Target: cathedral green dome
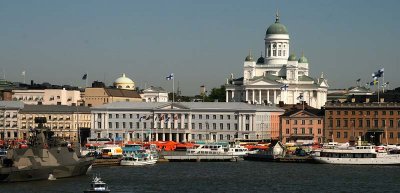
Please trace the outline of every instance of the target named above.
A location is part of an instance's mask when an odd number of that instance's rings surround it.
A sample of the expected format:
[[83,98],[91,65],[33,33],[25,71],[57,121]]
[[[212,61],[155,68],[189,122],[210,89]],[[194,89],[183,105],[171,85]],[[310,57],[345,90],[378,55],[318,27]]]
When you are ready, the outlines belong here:
[[296,61],[297,59],[296,60],[296,55],[292,53],[293,54],[290,54],[289,58],[288,56],[288,61]]
[[249,54],[245,59],[245,61],[254,61],[253,57],[250,52]]
[[270,26],[269,27],[266,32],[266,35],[273,34],[288,34],[288,32],[285,26],[278,21],[278,22],[276,22]]

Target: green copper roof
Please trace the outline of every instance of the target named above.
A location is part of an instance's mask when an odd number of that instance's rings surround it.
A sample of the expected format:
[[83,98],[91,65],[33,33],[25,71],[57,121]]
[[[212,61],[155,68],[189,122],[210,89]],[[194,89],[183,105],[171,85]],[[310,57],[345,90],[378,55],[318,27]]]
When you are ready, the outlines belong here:
[[308,63],[308,60],[303,54],[302,57],[299,58],[298,62],[301,63]]
[[290,54],[290,56],[288,58],[289,61],[296,61],[297,59],[296,60],[296,55],[294,54]]
[[249,55],[245,58],[245,61],[254,61],[253,57],[250,51]]
[[279,22],[279,15],[277,13],[276,17],[276,20],[274,24],[270,25],[266,32],[266,35],[271,34],[288,34],[288,32],[285,26]]

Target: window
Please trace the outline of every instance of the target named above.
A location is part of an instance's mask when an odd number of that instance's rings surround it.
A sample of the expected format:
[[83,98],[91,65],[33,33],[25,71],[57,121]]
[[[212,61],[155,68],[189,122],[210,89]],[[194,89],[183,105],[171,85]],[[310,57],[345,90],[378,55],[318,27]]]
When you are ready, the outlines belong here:
[[227,115],[227,119],[230,120],[231,118],[231,116],[229,115]]
[[223,130],[223,123],[220,123],[220,130]]
[[318,124],[321,124],[322,122],[322,120],[318,120]]
[[286,130],[286,134],[290,134],[290,129],[288,127]]
[[302,125],[305,125],[305,120],[300,121],[302,122]]
[[389,112],[390,115],[394,115],[394,112],[392,111]]
[[246,131],[249,131],[249,124],[247,124],[245,125],[246,129],[245,127]]
[[348,132],[344,132],[344,138],[348,138]]
[[290,120],[286,120],[286,124],[290,124]]
[[311,128],[309,128],[309,134],[313,134],[313,129]]
[[101,125],[102,127],[101,122],[96,123],[98,124],[98,127],[99,129],[102,128]]
[[336,127],[340,127],[340,119],[336,119]]
[[394,137],[394,136],[393,132],[390,132],[389,134],[389,138],[393,139]]
[[132,129],[133,127],[133,122],[129,122],[129,128]]
[[320,128],[318,128],[318,134],[321,134],[322,133],[322,129]]
[[207,131],[209,128],[209,123],[207,121],[206,126],[205,124]]
[[340,111],[337,111],[337,115],[340,115],[341,114]]
[[136,122],[136,128],[139,129],[139,122]]
[[390,128],[394,127],[394,123],[393,119],[390,119],[389,122],[389,127],[392,127]]
[[367,115],[370,115],[370,111],[367,111]]
[[109,114],[109,119],[112,119],[112,114]]
[[378,120],[376,118],[374,121],[374,127],[378,127]]
[[130,119],[134,118],[133,117],[133,114],[130,114]]
[[386,115],[386,111],[382,111],[382,115]]
[[126,118],[126,114],[123,114],[123,118],[125,119]]
[[[147,123],[145,121],[143,124],[143,128],[146,129],[147,129]],[[172,126],[172,128],[173,128],[173,127]]]
[[337,132],[337,136],[335,137],[340,138],[340,132]]
[[309,125],[312,125],[313,124],[313,120],[309,120]]
[[[98,119],[101,119],[101,114],[99,112],[98,117]],[[49,116],[49,119],[51,119],[51,116]]]
[[329,119],[329,127],[333,127],[333,120],[331,119]]
[[294,128],[293,131],[294,134],[297,134],[297,128]]
[[355,115],[355,111],[352,111],[352,115]]
[[333,115],[333,111],[329,111],[329,115]]
[[370,127],[371,123],[370,125],[370,120],[366,120],[366,126],[369,127]]
[[139,117],[139,114],[136,114],[136,118],[139,119],[140,115]]
[[195,115],[192,115],[192,119],[195,119]]
[[206,119],[209,119],[209,115],[206,115]]
[[378,115],[378,111],[374,111],[374,115]]
[[235,130],[238,130],[238,124],[236,123],[234,124]]
[[220,119],[223,120],[223,115],[220,115]]
[[249,115],[246,115],[246,120],[249,120]]
[[119,127],[119,123],[117,122],[115,124],[117,130]]
[[199,123],[199,129],[202,129],[202,123]]
[[123,128],[126,128],[126,122],[121,123],[123,124]]
[[119,114],[116,114],[116,118],[118,119],[119,118]]
[[199,119],[202,119],[202,115],[199,115]]
[[213,123],[213,129],[216,130],[216,123]]
[[344,111],[344,115],[348,115],[348,111]]
[[112,122],[108,122],[108,127],[111,128],[112,128]]
[[227,126],[227,130],[230,130],[230,123],[228,123]]
[[297,125],[297,120],[294,120],[294,125]]
[[220,134],[220,140],[221,140],[225,139],[223,138],[223,134]]
[[381,120],[382,124],[381,123],[382,127],[384,127],[386,126],[386,120]]
[[364,120],[360,119],[357,121],[359,122],[358,127],[363,127],[363,121]]
[[195,129],[195,123],[192,123],[192,129]]
[[213,115],[213,119],[216,119],[216,115]]
[[233,116],[235,117],[235,120],[238,120],[238,115]]
[[301,133],[304,134],[305,134],[305,128],[301,128]]

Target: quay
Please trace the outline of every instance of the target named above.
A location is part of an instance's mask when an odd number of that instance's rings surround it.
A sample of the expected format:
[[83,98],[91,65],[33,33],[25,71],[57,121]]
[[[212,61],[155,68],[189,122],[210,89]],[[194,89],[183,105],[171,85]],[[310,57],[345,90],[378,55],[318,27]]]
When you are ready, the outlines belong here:
[[238,161],[240,157],[236,156],[227,154],[225,155],[217,154],[213,155],[207,154],[209,155],[189,155],[188,156],[186,152],[171,151],[167,152],[168,151],[163,151],[161,154],[161,158],[170,162],[221,162]]
[[274,157],[270,155],[260,154],[249,154],[245,156],[244,155],[244,160],[255,161],[277,162],[294,163],[312,163],[315,161],[309,156],[300,156],[288,155],[281,157]]

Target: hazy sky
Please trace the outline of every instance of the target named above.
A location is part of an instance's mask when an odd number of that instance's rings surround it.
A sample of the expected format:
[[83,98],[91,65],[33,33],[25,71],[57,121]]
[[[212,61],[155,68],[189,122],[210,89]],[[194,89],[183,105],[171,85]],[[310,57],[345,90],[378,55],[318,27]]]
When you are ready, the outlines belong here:
[[166,82],[165,77],[171,73],[175,73],[175,87],[179,83],[183,95],[198,94],[200,85],[204,84],[209,89],[223,85],[230,73],[234,73],[235,77],[242,77],[243,60],[251,49],[257,59],[264,48],[264,38],[266,29],[275,21],[275,11],[279,9],[281,23],[285,24],[290,34],[291,52],[295,52],[298,57],[303,52],[308,59],[311,70],[310,76],[317,77],[323,72],[332,88],[343,88],[355,85],[355,79],[362,78],[363,83],[371,80],[371,73],[385,67],[385,81],[389,81],[392,88],[400,85],[400,53],[398,48],[400,44],[400,1],[334,0],[284,1],[203,0],[133,1],[109,1],[95,0],[75,1],[33,0],[31,1],[0,1],[0,62],[8,80],[15,81],[22,81],[21,71],[26,70],[26,79],[41,83],[45,81],[56,84],[69,84],[83,86],[82,75],[87,71],[89,82],[97,80],[110,84],[123,73],[134,80],[138,86],[150,85],[161,86],[168,90],[172,89],[171,82]]

